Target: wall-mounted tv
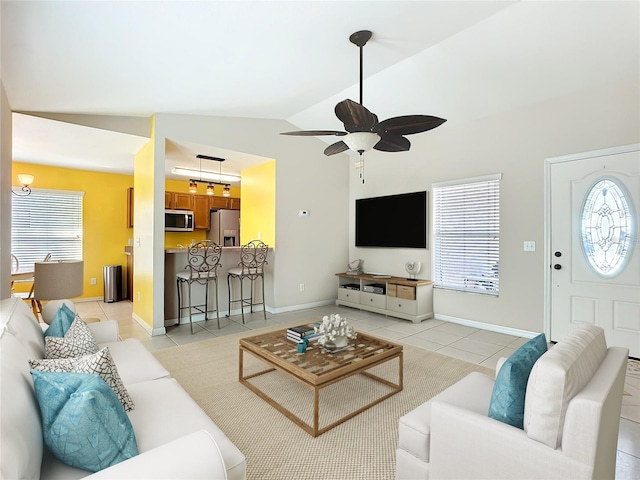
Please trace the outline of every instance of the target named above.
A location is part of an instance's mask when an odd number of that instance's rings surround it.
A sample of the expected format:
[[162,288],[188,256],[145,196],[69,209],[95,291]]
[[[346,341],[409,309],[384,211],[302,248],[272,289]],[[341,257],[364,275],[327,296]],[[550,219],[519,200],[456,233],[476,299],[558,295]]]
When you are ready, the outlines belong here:
[[356,199],[355,210],[355,247],[388,247],[411,248],[427,248],[427,191],[386,196]]

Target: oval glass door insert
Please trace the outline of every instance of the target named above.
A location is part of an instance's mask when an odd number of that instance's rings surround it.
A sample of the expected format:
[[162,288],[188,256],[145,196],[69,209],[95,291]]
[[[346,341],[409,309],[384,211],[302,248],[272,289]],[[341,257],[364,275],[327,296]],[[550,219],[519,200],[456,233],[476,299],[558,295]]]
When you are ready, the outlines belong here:
[[581,228],[582,247],[591,268],[600,275],[607,277],[612,277],[622,272],[631,255],[634,224],[635,223],[624,186],[608,176],[597,181],[586,195],[582,211]]

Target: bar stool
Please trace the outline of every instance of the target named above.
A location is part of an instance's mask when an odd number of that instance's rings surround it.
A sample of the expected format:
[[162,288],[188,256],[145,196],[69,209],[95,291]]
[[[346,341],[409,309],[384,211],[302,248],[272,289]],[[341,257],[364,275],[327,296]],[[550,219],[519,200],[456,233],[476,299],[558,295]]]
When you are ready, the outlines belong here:
[[[215,285],[215,310],[218,323],[218,330],[220,327],[218,292],[218,281],[217,270],[220,266],[220,260],[222,249],[220,245],[214,243],[209,240],[205,240],[188,247],[188,263],[184,271],[181,271],[176,274],[177,280],[178,304],[178,323],[180,323],[182,309],[189,309],[189,315],[191,334],[193,334],[193,324],[192,319],[194,310],[199,313],[203,313],[207,322],[209,320],[208,313],[214,311],[209,309],[209,283],[213,281]],[[205,286],[205,300],[203,304],[192,305],[192,288],[193,282]],[[188,287],[188,305],[182,306],[181,292],[182,286],[186,283]]]
[[[264,317],[266,321],[266,310],[264,300],[264,267],[267,263],[268,245],[259,240],[253,240],[245,245],[241,246],[240,262],[237,267],[230,269],[228,273],[227,278],[229,297],[229,312],[227,316],[230,316],[232,303],[239,302],[241,303],[242,322],[245,323],[244,316],[244,309],[245,305],[250,307],[250,311],[252,314],[254,305],[262,305]],[[240,279],[240,299],[231,300],[231,284],[230,282],[232,278]],[[262,290],[262,295],[261,302],[254,303],[253,299],[254,295],[254,282],[257,278],[261,278]],[[243,287],[244,279],[249,279],[251,284],[250,298],[244,298]]]

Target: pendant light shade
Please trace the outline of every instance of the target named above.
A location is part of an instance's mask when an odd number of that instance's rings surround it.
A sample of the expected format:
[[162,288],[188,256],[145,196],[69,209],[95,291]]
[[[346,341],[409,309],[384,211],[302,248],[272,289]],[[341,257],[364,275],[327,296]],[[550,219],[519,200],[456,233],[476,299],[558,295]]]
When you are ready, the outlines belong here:
[[194,180],[190,180],[189,188],[189,192],[192,193],[197,193],[197,182]]
[[224,197],[228,197],[231,195],[230,190],[230,186],[229,184],[225,184],[223,188],[223,195]]
[[212,196],[214,195],[214,184],[212,183],[208,183],[206,190],[206,194]]

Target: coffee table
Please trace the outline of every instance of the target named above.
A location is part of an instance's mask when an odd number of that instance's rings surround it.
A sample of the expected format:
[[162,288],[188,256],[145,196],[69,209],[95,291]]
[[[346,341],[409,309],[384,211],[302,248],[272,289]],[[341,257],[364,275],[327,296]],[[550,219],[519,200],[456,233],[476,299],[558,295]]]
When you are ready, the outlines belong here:
[[[316,437],[401,391],[403,387],[403,346],[364,333],[358,333],[357,338],[349,341],[354,346],[337,353],[328,353],[313,341],[305,354],[298,354],[296,344],[286,339],[286,328],[264,334],[240,339],[239,344],[239,381],[311,435]],[[355,375],[363,375],[392,388],[389,392],[331,423],[321,428],[319,424],[320,412],[320,390]],[[273,371],[277,371],[313,390],[313,423],[307,423],[248,380]],[[397,358],[398,360],[398,379],[395,383],[367,371],[373,368]],[[245,351],[265,364],[270,368],[248,375],[244,375],[244,355]],[[303,322],[308,323],[313,320]]]

